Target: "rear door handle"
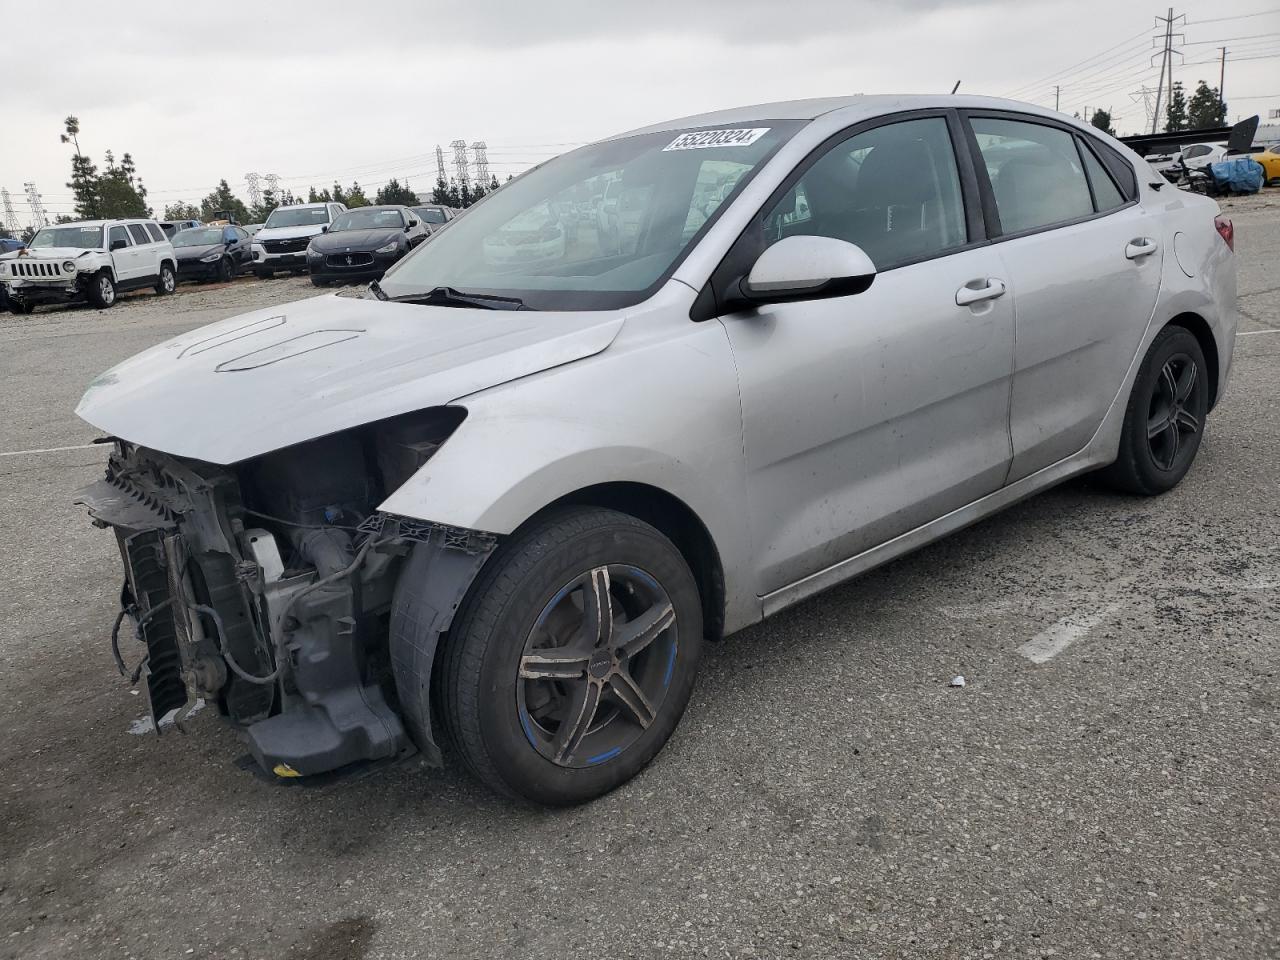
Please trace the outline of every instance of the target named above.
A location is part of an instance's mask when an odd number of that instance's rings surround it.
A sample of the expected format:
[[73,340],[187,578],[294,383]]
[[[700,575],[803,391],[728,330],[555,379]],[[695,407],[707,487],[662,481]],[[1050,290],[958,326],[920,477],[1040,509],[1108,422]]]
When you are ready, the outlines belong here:
[[1130,241],[1125,247],[1125,257],[1131,260],[1135,260],[1153,253],[1157,250],[1159,245],[1155,239],[1148,237],[1141,237]]
[[958,306],[969,306],[983,301],[992,300],[1003,296],[1007,289],[1004,282],[995,278],[987,278],[970,281],[956,292],[955,301]]

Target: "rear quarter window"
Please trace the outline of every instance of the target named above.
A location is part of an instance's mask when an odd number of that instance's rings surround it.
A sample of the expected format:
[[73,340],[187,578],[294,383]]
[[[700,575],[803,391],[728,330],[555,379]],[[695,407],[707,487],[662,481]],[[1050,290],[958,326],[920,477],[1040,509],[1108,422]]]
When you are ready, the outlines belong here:
[[148,222],[145,226],[146,231],[154,242],[163,242],[167,238],[157,224]]

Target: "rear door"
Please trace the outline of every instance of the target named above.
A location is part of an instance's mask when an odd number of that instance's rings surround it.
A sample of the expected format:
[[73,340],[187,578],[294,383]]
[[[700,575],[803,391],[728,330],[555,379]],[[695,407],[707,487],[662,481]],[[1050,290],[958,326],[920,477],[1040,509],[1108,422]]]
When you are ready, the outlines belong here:
[[127,229],[134,244],[133,248],[137,272],[136,277],[141,278],[157,276],[159,272],[160,246],[153,241],[142,223],[129,223]]
[[1163,252],[1161,223],[1139,203],[1135,172],[1126,160],[1100,140],[1048,119],[1015,113],[969,111],[967,116],[990,228],[1017,305],[1010,429],[1014,452],[1008,482],[1018,480],[1081,450],[1092,438],[1115,397],[1151,317],[1159,289]]

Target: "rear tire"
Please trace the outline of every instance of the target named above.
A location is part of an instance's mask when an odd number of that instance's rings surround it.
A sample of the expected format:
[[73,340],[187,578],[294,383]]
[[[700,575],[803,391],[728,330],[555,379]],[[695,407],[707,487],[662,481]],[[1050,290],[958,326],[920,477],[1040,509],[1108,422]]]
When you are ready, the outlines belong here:
[[160,271],[154,290],[159,295],[172,295],[176,290],[176,276],[172,266],[166,263],[161,265]]
[[311,279],[312,284],[317,287],[325,287],[329,286],[329,281],[322,279],[318,277],[312,276]]
[[1206,420],[1209,386],[1208,371],[1199,342],[1191,332],[1179,326],[1169,326],[1159,332],[1143,360],[1127,404],[1117,460],[1099,473],[1104,482],[1123,492],[1151,496],[1166,492],[1178,484],[1187,473],[1198,451]]
[[[605,509],[576,507],[554,511],[502,544],[485,564],[466,597],[451,628],[437,675],[437,696],[451,743],[478,778],[499,793],[539,804],[562,806],[589,801],[625,783],[653,759],[674,731],[692,692],[701,649],[702,617],[698,588],[684,557],[660,531],[628,515]],[[568,672],[552,677],[536,675],[540,664],[569,656]],[[604,610],[599,597],[608,597],[607,613],[594,618],[590,610]]]
[[87,291],[87,297],[92,306],[98,309],[106,309],[110,307],[116,302],[117,294],[116,287],[113,279],[107,272],[103,271],[94,278]]

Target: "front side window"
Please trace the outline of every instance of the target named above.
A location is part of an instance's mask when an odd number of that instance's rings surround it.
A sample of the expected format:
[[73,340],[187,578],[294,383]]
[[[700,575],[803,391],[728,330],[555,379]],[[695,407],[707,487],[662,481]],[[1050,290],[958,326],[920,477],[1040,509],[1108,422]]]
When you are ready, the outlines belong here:
[[1088,184],[1072,134],[1059,128],[1023,121],[975,117],[971,123],[993,190],[1003,233],[1014,234],[1088,216],[1094,212]]
[[130,224],[128,227],[129,232],[133,239],[135,244],[144,245],[151,242],[150,238],[144,228],[141,224]]
[[967,239],[960,183],[946,120],[940,116],[887,124],[855,135],[825,153],[805,171],[794,187],[765,215],[764,224],[768,244],[793,235],[816,235],[844,240],[861,247],[880,271],[934,256],[963,245]]
[[775,150],[804,125],[800,122],[762,120],[737,127],[648,133],[592,144],[553,159],[504,185],[389,271],[379,285],[391,297],[423,296],[438,287],[515,298],[531,309],[612,309],[639,302],[674,269],[689,248]]
[[124,226],[112,226],[109,231],[109,240],[110,246],[114,247],[121,243],[127,246],[129,245],[128,234]]

